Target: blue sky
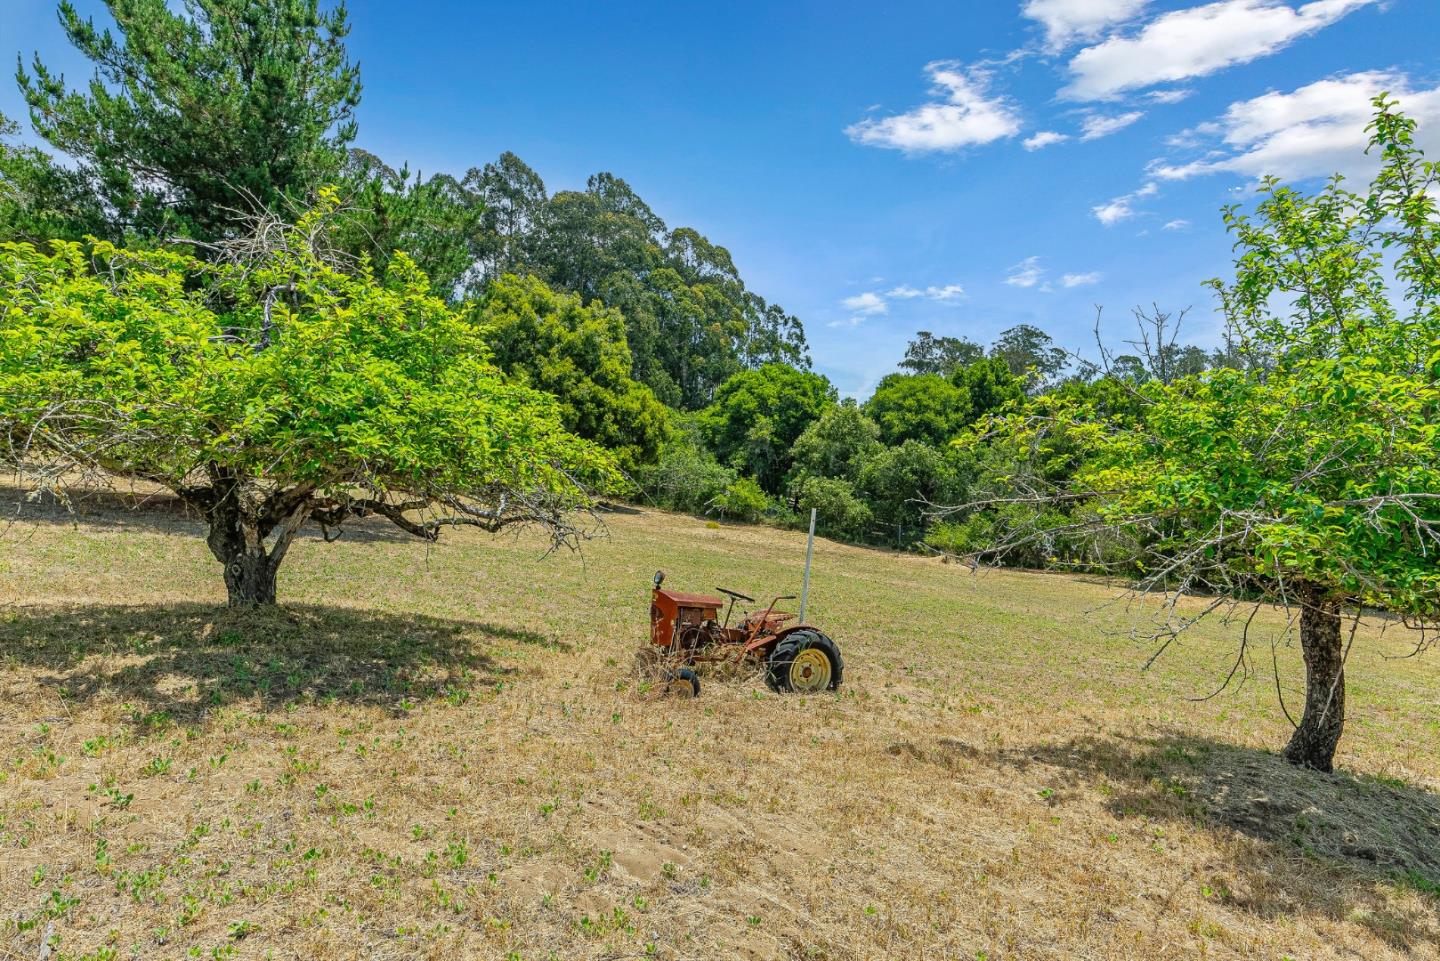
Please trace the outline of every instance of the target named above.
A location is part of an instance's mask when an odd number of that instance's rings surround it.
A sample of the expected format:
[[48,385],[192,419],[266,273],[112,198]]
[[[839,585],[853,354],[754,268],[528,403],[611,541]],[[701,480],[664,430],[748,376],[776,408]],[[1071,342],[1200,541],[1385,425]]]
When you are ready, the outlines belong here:
[[[1096,304],[1104,305],[1111,340],[1124,337],[1132,305],[1190,308],[1191,339],[1208,343],[1216,332],[1212,298],[1201,282],[1229,269],[1229,243],[1218,218],[1220,205],[1244,199],[1260,173],[1307,180],[1337,169],[1365,174],[1362,129],[1371,92],[1389,88],[1421,120],[1421,141],[1440,159],[1440,4],[1433,0],[1236,0],[993,0],[965,3],[494,3],[352,0],[350,50],[363,69],[359,145],[413,169],[462,173],[511,149],[538,170],[551,190],[581,187],[590,173],[607,169],[627,179],[670,225],[692,225],[731,250],[749,286],[804,320],[816,367],[847,394],[863,396],[896,364],[917,329],[982,341],[1017,323],[1035,323],[1068,349],[1090,350]],[[0,53],[40,52],[73,82],[90,76],[55,26],[54,0],[7,0],[0,16]],[[0,111],[24,118],[13,82],[0,83]],[[104,20],[101,2],[75,0],[77,7]]]

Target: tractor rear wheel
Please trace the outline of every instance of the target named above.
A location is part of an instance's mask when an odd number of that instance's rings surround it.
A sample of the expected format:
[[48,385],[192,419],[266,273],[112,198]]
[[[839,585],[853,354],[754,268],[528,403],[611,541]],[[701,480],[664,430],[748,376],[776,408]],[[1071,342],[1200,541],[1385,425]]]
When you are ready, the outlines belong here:
[[833,640],[818,631],[806,629],[795,631],[781,638],[772,650],[767,661],[767,683],[775,692],[814,693],[837,689],[843,679],[843,664],[838,647]]

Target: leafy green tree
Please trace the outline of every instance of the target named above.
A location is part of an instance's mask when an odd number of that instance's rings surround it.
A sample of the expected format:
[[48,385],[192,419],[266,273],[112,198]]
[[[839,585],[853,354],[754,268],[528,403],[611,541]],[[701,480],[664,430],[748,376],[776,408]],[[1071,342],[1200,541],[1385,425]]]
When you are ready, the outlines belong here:
[[861,411],[852,399],[847,398],[839,405],[828,408],[799,435],[791,451],[795,470],[814,476],[840,478],[853,482],[857,480],[863,467],[883,449],[878,425]]
[[291,230],[274,226],[264,234],[276,243],[253,257],[206,264],[183,252],[125,250],[109,244],[56,243],[48,254],[26,244],[0,244],[0,450],[44,488],[51,491],[84,470],[100,477],[132,478],[166,487],[208,520],[208,547],[221,565],[231,605],[274,603],[278,568],[298,531],[311,521],[331,535],[353,516],[379,515],[418,539],[435,540],[450,525],[467,525],[493,531],[512,524],[543,524],[560,542],[579,533],[566,513],[587,503],[586,488],[609,489],[618,477],[606,453],[564,431],[554,398],[508,382],[488,361],[483,332],[431,294],[429,281],[404,254],[394,257],[385,276],[345,274],[321,261],[309,239],[317,234],[316,212]]
[[6,142],[20,132],[17,124],[0,113],[0,240],[37,241],[48,239],[80,239],[87,235],[105,236],[108,224],[92,184],[83,172],[63,168],[40,149]]
[[344,147],[356,135],[352,115],[361,95],[358,69],[346,57],[347,16],[343,3],[322,14],[318,0],[189,0],[180,11],[165,0],[106,0],[119,34],[100,29],[62,0],[58,16],[68,38],[96,67],[96,77],[85,90],[71,89],[36,56],[30,71],[17,71],[35,131],[55,148],[77,160],[86,176],[96,183],[118,229],[133,229],[146,236],[186,235],[206,242],[237,233],[236,212],[287,212],[306,206],[317,187],[335,180],[345,159]]
[[[1425,161],[1413,142],[1414,123],[1378,97],[1371,144],[1383,166],[1366,194],[1356,195],[1337,177],[1312,197],[1267,178],[1253,214],[1230,206],[1224,213],[1238,250],[1234,282],[1212,282],[1245,365],[1140,387],[1143,416],[1117,420],[1060,395],[995,426],[997,435],[1033,451],[1038,437],[1063,425],[1079,443],[1081,465],[1069,482],[1034,499],[1036,503],[1086,503],[1095,522],[1072,531],[1129,539],[1136,551],[1126,562],[1142,572],[1137,590],[1198,593],[1211,598],[1193,615],[1168,604],[1155,632],[1165,648],[1200,616],[1258,596],[1296,611],[1306,675],[1304,711],[1283,754],[1295,764],[1330,771],[1345,722],[1345,658],[1356,633],[1341,630],[1347,612],[1357,625],[1365,609],[1381,608],[1421,629],[1440,626],[1440,303],[1440,217],[1434,200],[1440,168]],[[1010,531],[997,546],[1033,543],[1036,531]],[[1245,632],[1225,688],[1240,671],[1249,638]]]
[[1008,364],[1003,358],[991,357],[976,360],[954,370],[950,377],[952,383],[965,392],[969,400],[969,417],[971,421],[1023,402],[1026,398],[1024,378],[1012,373]]
[[928,331],[918,331],[915,339],[908,344],[905,356],[898,366],[912,374],[937,374],[948,378],[958,369],[982,360],[985,355],[984,349],[968,339],[944,336],[937,337]]
[[1169,377],[1178,378],[1198,375],[1213,365],[1212,355],[1196,345],[1179,345],[1166,349],[1166,369]]
[[746,290],[743,298],[746,329],[740,348],[740,359],[747,369],[769,362],[776,361],[808,368],[810,361],[802,323],[799,318],[787,312],[778,304],[769,303],[757,294]]
[[892,374],[884,377],[865,406],[865,413],[879,425],[882,439],[886,445],[897,445],[907,440],[917,440],[936,445],[948,443],[972,421],[970,397],[965,390],[938,374]]
[[736,478],[722,491],[710,500],[707,509],[724,519],[732,518],[751,523],[758,521],[772,506],[772,501],[753,478],[742,476]]
[[337,220],[333,231],[335,243],[345,251],[368,258],[380,274],[396,252],[405,252],[430,279],[438,295],[455,302],[461,297],[479,254],[484,208],[480,198],[449,175],[437,175],[425,181],[418,173],[412,177],[406,167],[396,171],[365,150],[352,150],[341,180],[347,193],[346,214]]
[[733,469],[719,463],[704,445],[694,421],[694,415],[674,414],[674,429],[662,448],[655,464],[641,465],[634,474],[642,489],[657,505],[693,514],[702,514],[711,508],[716,498],[724,494],[738,478]]
[[1052,337],[1032,325],[1021,324],[1003,331],[990,349],[990,356],[1003,359],[1014,376],[1025,378],[1030,394],[1040,394],[1055,384],[1068,365],[1068,358],[1064,350],[1055,346]]
[[779,492],[782,480],[792,466],[793,446],[805,429],[836,402],[837,392],[824,376],[773,362],[735,375],[719,387],[713,403],[699,414],[698,422],[703,438],[719,460],[755,478],[766,492]]
[[[1141,394],[1136,391],[1136,381],[1111,374],[1091,380],[1070,379],[1050,392],[1050,396],[1064,399],[1068,402],[1092,411],[1111,422],[1122,422],[1129,426],[1141,424],[1147,407]],[[1153,378],[1146,376],[1140,378],[1139,383],[1147,382]],[[1016,410],[1022,409],[1017,405]]]
[[599,298],[624,309],[616,284],[621,278],[643,283],[636,269],[653,270],[662,266],[661,249],[651,225],[658,218],[636,198],[622,204],[618,211],[606,205],[596,178],[592,177],[589,190],[558,192],[548,199],[541,210],[540,221],[526,245],[527,256],[538,272],[550,285],[579,295],[588,303]]
[[1126,354],[1113,357],[1110,366],[1110,376],[1121,381],[1134,385],[1144,383],[1150,379],[1150,373],[1143,360],[1135,355]]
[[941,450],[915,440],[907,440],[899,446],[885,449],[866,463],[860,476],[858,486],[873,511],[876,520],[888,530],[895,532],[897,543],[917,539],[926,527],[928,513],[937,505],[953,503],[964,495],[956,469]]
[[599,305],[583,306],[578,295],[555,293],[537,278],[505,275],[493,282],[476,304],[474,316],[483,327],[496,364],[516,381],[554,395],[559,400],[562,423],[569,432],[595,442],[613,452],[628,472],[655,460],[668,432],[668,413],[647,387],[631,379],[631,362],[623,318],[619,312]]
[[802,521],[807,519],[812,508],[816,511],[817,531],[825,536],[862,541],[872,525],[873,517],[869,506],[858,496],[851,482],[842,478],[800,474],[791,481],[789,496]]
[[[625,314],[636,378],[650,386],[667,405],[693,410],[709,404],[717,387],[735,373],[771,362],[808,366],[803,329],[797,319],[747,290],[727,251],[688,227],[670,230],[624,180],[604,172],[590,178],[586,190],[558,192],[543,203],[521,248],[523,264],[556,288],[579,294],[587,304],[599,300]],[[521,184],[527,198],[534,199],[536,184],[513,168],[504,182]]]
[[[966,500],[975,508],[957,516],[946,510],[931,510],[929,515],[946,517],[925,538],[932,546],[982,561],[1016,567],[1130,573],[1135,569],[1125,561],[1135,555],[1134,532],[1110,532],[1094,527],[1096,515],[1088,499],[1066,497],[1084,463],[1085,440],[1089,422],[1075,423],[1049,416],[1061,404],[1102,415],[1109,422],[1130,424],[1135,405],[1123,406],[1137,396],[1133,387],[1108,377],[1092,383],[1070,381],[1054,391],[1007,412],[1009,418],[1035,417],[1044,422],[1044,429],[1022,436],[1007,431],[962,435],[947,454],[958,481],[955,501]],[[937,496],[932,503],[948,503]]]

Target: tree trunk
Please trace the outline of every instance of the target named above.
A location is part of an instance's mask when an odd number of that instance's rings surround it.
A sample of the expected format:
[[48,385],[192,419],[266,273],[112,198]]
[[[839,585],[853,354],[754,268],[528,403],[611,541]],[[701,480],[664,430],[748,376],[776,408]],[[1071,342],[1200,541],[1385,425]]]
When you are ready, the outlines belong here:
[[275,604],[278,569],[293,538],[312,510],[308,500],[302,499],[284,517],[262,523],[259,509],[252,505],[249,494],[239,482],[215,484],[212,497],[206,508],[209,529],[207,541],[213,555],[222,565],[229,607],[244,607]]
[[1306,696],[1302,720],[1284,751],[1284,757],[1293,764],[1326,772],[1332,771],[1334,756],[1343,730],[1345,701],[1344,664],[1339,601],[1317,590],[1301,591],[1300,639],[1306,670]]
[[233,607],[276,604],[276,584],[279,565],[266,555],[263,550],[256,552],[242,551],[225,564],[224,575],[228,596],[227,605]]

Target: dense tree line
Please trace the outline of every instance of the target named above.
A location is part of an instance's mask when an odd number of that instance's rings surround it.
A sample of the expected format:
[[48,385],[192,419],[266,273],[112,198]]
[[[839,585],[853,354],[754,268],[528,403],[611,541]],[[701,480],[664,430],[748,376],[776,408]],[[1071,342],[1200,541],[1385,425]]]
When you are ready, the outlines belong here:
[[[659,504],[693,512],[800,525],[817,508],[819,529],[832,537],[911,548],[923,542],[947,551],[972,552],[982,549],[994,521],[935,522],[936,507],[961,501],[973,490],[1024,484],[1029,465],[1017,458],[1002,458],[1000,448],[961,448],[954,443],[988,418],[1024,407],[1056,392],[1123,403],[1138,382],[1160,376],[1143,360],[1138,368],[1074,363],[1042,330],[1027,325],[1004,331],[988,349],[965,339],[919,332],[898,363],[902,370],[884,377],[867,401],[842,400],[822,376],[776,363],[737,374],[721,386],[712,404],[686,419],[654,463],[639,473],[646,491]],[[1009,554],[1009,562],[1045,564],[1046,556]],[[1162,321],[1161,332],[1174,341],[1175,327]],[[1063,470],[1063,457],[1050,461],[1050,470]]]

